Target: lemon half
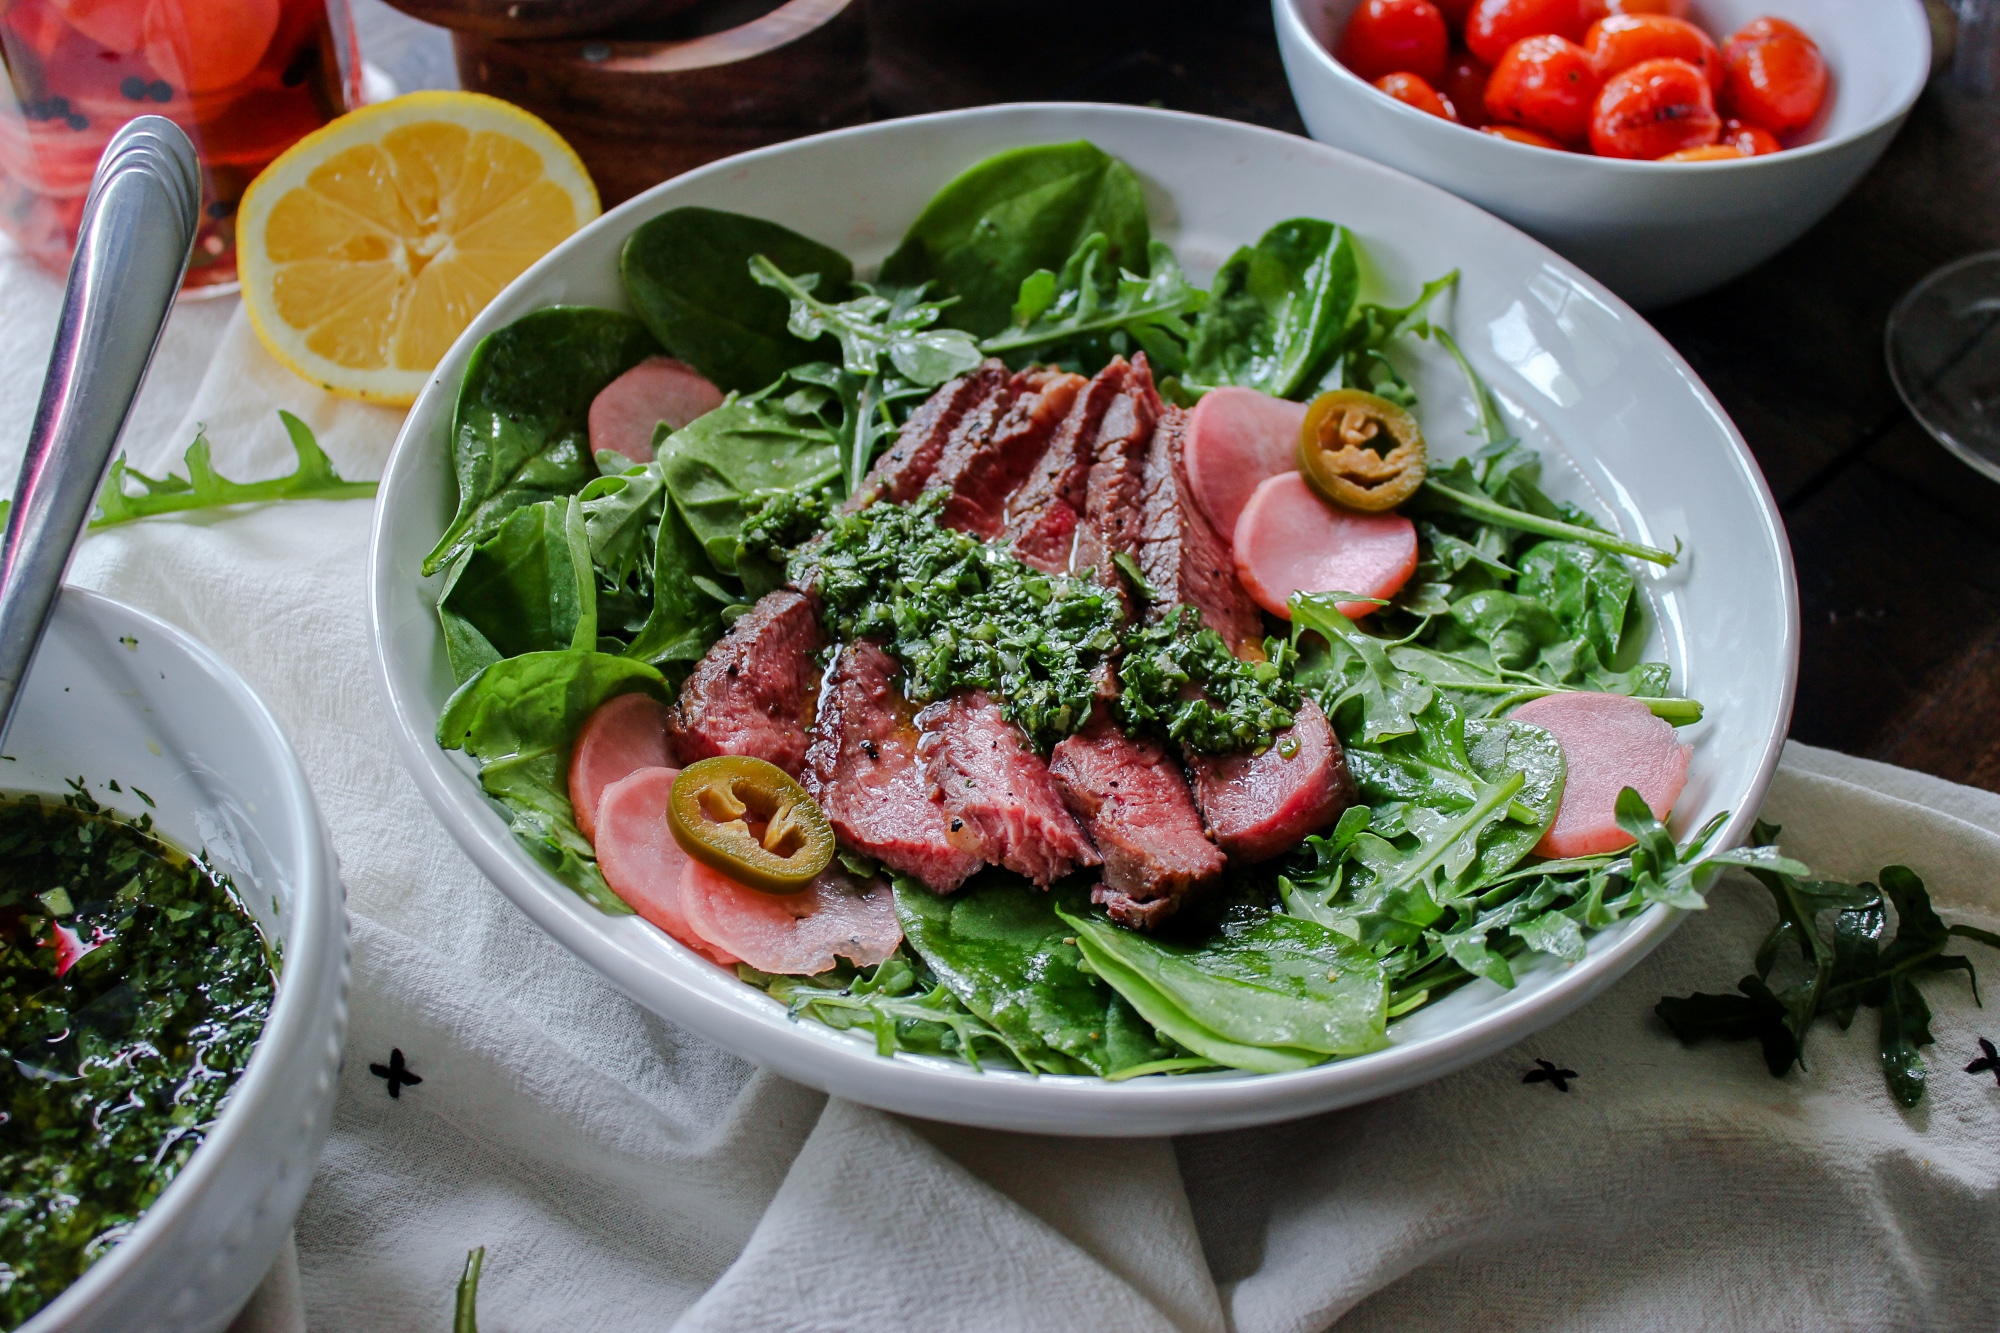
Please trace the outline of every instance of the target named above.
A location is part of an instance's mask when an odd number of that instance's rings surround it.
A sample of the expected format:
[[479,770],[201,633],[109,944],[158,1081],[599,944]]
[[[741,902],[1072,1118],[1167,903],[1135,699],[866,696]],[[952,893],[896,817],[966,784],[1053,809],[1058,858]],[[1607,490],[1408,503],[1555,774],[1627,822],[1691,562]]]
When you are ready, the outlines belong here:
[[596,190],[580,158],[547,123],[500,99],[462,91],[417,92],[347,114],[293,145],[258,177],[243,198],[238,221],[238,262],[243,298],[255,332],[277,360],[331,392],[386,404],[408,405],[456,337],[508,282],[601,211]]

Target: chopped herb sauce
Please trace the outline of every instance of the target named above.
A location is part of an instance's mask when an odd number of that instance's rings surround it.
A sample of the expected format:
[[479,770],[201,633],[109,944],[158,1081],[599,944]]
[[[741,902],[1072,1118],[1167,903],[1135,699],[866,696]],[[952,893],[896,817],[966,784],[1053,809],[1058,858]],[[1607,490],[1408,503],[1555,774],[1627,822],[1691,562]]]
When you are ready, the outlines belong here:
[[1292,725],[1302,695],[1292,680],[1295,652],[1285,640],[1267,639],[1265,662],[1245,661],[1234,656],[1218,633],[1204,625],[1194,608],[1183,605],[1159,624],[1129,631],[1120,668],[1122,688],[1114,710],[1125,731],[1156,730],[1186,748],[1217,755],[1265,749],[1276,733]]
[[16,1328],[64,1290],[126,1233],[200,1145],[250,1055],[272,1001],[274,980],[264,941],[223,877],[160,838],[147,815],[131,823],[103,812],[78,781],[59,804],[36,796],[0,797],[0,1078],[7,1084],[0,1105],[0,1328]]

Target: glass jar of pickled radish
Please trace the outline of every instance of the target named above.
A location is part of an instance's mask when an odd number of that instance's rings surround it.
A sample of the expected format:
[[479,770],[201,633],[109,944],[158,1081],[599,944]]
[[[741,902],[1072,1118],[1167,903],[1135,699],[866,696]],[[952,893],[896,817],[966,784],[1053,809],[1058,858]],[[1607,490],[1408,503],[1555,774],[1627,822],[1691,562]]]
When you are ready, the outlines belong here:
[[141,114],[160,114],[179,123],[199,150],[203,169],[203,216],[183,290],[186,295],[232,292],[236,285],[235,212],[243,192],[263,167],[298,139],[360,102],[361,72],[347,0],[0,0],[0,49],[9,79],[0,101],[0,228],[30,256],[58,273],[68,267],[90,179],[105,145],[121,124]]

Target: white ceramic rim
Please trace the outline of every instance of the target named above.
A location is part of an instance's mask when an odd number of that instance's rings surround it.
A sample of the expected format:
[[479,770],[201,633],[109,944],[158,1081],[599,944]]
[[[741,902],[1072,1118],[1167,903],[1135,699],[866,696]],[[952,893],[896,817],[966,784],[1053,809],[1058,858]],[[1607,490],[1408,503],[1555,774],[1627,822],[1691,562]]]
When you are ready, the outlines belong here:
[[174,1231],[198,1206],[211,1181],[275,1095],[280,1078],[293,1076],[285,1054],[312,1040],[319,1023],[309,1004],[326,989],[320,970],[339,967],[346,954],[344,940],[329,952],[327,935],[344,933],[336,857],[299,759],[267,705],[227,663],[205,645],[168,622],[110,597],[67,585],[60,595],[127,619],[145,633],[169,641],[189,662],[222,688],[239,710],[242,723],[260,733],[263,745],[276,760],[283,786],[269,796],[281,803],[289,833],[302,852],[291,904],[293,926],[284,941],[276,997],[250,1058],[211,1133],[123,1239],[70,1286],[21,1326],[17,1333],[55,1333],[141,1261],[157,1239]]
[[[1794,162],[1826,153],[1876,133],[1907,115],[1929,80],[1928,64],[1907,71],[1907,85],[1892,98],[1890,108],[1845,134],[1785,149],[1783,153],[1742,159],[1700,162],[1669,162],[1611,158],[1584,153],[1556,152],[1511,141],[1446,120],[1443,125],[1494,144],[1498,151],[1515,156],[1526,167],[1546,166],[1553,160],[1593,164],[1576,168],[1580,171],[1599,169],[1610,173],[1751,171],[1781,159]],[[1301,0],[1275,0],[1279,22],[1290,25],[1317,65],[1358,90],[1375,93],[1394,105],[1391,113],[1436,122],[1437,118],[1382,93],[1339,62],[1315,35],[1300,10]],[[1924,51],[1930,51],[1930,29],[1922,0],[1895,0],[1921,31]]]
[[[1286,1120],[1394,1094],[1482,1059],[1567,1015],[1617,981],[1674,929],[1683,913],[1657,905],[1627,922],[1620,937],[1519,1002],[1441,1034],[1290,1073],[1254,1075],[1233,1071],[1111,1083],[1094,1077],[980,1073],[960,1063],[903,1055],[885,1059],[842,1034],[802,1021],[793,1028],[806,1042],[769,1043],[769,1019],[680,986],[688,1008],[664,1016],[735,1052],[776,1045],[780,1053],[750,1057],[789,1077],[823,1088],[829,1081],[810,1047],[835,1037],[842,1052],[872,1062],[863,1088],[835,1088],[843,1096],[892,1109],[939,1101],[939,1080],[967,1080],[984,1094],[950,1111],[953,1122],[1092,1137],[1153,1136],[1183,1125],[1209,1131]],[[429,702],[401,694],[389,669],[386,650],[391,589],[403,575],[383,558],[388,542],[388,497],[432,440],[416,440],[406,419],[385,471],[371,535],[369,562],[369,625],[376,674],[397,746],[422,795],[478,868],[532,920],[634,998],[663,977],[624,954],[593,948],[585,915],[597,911],[533,863],[493,814],[494,807],[437,744]],[[1608,307],[1630,318],[1723,426],[1740,472],[1751,482],[1781,581],[1786,616],[1778,646],[1784,674],[1777,730],[1765,739],[1752,784],[1718,833],[1714,847],[1742,844],[1757,816],[1781,753],[1795,698],[1799,647],[1799,603],[1789,544],[1774,498],[1740,431],[1683,357],[1623,300],[1568,260],[1488,213],[1491,224],[1521,234],[1553,266]],[[1158,109],[1086,103],[1019,103],[944,112],[828,132],[722,159],[654,187],[603,215],[576,236],[623,225],[625,217],[647,211],[655,194],[677,183],[744,171],[806,143],[871,135],[886,127],[1034,110],[1206,122],[1218,119]],[[1260,126],[1224,121],[1239,133],[1281,140],[1292,151],[1323,155],[1346,170],[1394,176],[1446,208],[1477,208],[1444,190],[1343,150]],[[524,284],[563,264],[573,236],[515,280]],[[1012,1107],[1013,1088],[1026,1085],[1036,1105]],[[460,342],[487,332],[477,317]],[[781,1022],[784,1006],[762,996]],[[424,394],[449,391],[435,379]]]

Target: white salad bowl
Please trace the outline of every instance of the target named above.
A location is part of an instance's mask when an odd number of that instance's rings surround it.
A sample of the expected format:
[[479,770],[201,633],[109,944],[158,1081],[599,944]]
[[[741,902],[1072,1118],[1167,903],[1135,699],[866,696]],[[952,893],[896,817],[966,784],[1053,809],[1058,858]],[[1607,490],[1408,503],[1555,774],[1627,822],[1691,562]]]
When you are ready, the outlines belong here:
[[1554,247],[1640,309],[1660,306],[1705,292],[1758,265],[1798,238],[1837,204],[1884,152],[1925,84],[1930,62],[1930,31],[1922,0],[1696,0],[1694,18],[1720,40],[1754,18],[1769,14],[1797,22],[1820,47],[1832,74],[1829,105],[1803,145],[1778,154],[1736,161],[1673,164],[1619,160],[1529,147],[1454,124],[1391,99],[1339,63],[1331,53],[1359,0],[1272,0],[1281,53],[1293,96],[1313,138],[1401,169],[1485,207]]
[[283,957],[278,987],[262,1036],[208,1137],[124,1239],[19,1330],[23,1333],[217,1333],[231,1322],[277,1256],[310,1183],[330,1125],[345,1026],[348,964],[343,896],[332,846],[298,761],[271,714],[238,675],[208,649],[161,620],[93,593],[65,588],[23,692],[0,770],[0,789],[61,795],[67,780],[83,777],[98,802],[130,818],[150,813],[165,836],[184,849],[207,852]]
[[[777,1072],[855,1101],[919,1116],[1021,1131],[1147,1136],[1280,1120],[1371,1099],[1436,1077],[1502,1048],[1586,1002],[1635,964],[1671,930],[1675,915],[1657,907],[1593,938],[1581,964],[1528,963],[1512,992],[1480,981],[1392,1025],[1387,1049],[1291,1074],[1152,1077],[1127,1082],[990,1072],[920,1056],[877,1057],[871,1039],[788,1018],[783,1005],[690,952],[638,917],[603,915],[536,865],[482,792],[470,762],[437,746],[435,723],[453,685],[434,608],[439,586],[418,568],[456,508],[449,433],[460,378],[479,339],[527,313],[560,302],[628,308],[618,277],[619,248],[637,226],[672,207],[699,205],[768,217],[848,253],[863,270],[884,258],[929,197],[960,170],[1005,148],[1086,138],[1131,164],[1143,181],[1155,230],[1204,283],[1231,251],[1282,219],[1309,214],[1348,224],[1368,253],[1370,298],[1413,295],[1422,281],[1458,268],[1463,275],[1450,321],[1529,441],[1551,457],[1549,484],[1644,542],[1688,545],[1677,569],[1642,579],[1654,626],[1650,651],[1673,664],[1676,685],[1708,707],[1674,829],[1683,834],[1719,811],[1733,812],[1722,836],[1731,845],[1746,836],[1776,762],[1792,704],[1797,648],[1797,600],[1786,538],[1762,477],[1736,430],[1684,361],[1617,297],[1530,238],[1442,191],[1381,166],[1298,137],[1228,122],[1140,108],[1027,104],[948,113],[839,131],[728,159],[672,180],[621,206],[566,241],[497,297],[447,355],[409,415],[387,470],[371,548],[370,611],[378,668],[399,746],[426,799],[479,867],[535,922],[646,1006]],[[1472,424],[1471,398],[1446,357],[1428,344],[1406,359],[1433,448],[1450,455]]]

